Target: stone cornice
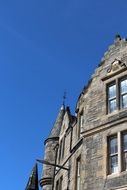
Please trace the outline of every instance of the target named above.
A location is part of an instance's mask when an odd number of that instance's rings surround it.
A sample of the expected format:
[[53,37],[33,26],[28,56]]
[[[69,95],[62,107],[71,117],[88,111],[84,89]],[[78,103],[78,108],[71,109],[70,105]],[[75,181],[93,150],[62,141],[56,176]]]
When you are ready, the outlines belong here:
[[110,128],[123,123],[126,122],[127,122],[127,110],[125,111],[123,111],[118,113],[111,117],[107,118],[108,121],[103,124],[100,125],[88,130],[86,130],[81,133],[83,137],[91,136],[92,135],[108,129],[109,128]]

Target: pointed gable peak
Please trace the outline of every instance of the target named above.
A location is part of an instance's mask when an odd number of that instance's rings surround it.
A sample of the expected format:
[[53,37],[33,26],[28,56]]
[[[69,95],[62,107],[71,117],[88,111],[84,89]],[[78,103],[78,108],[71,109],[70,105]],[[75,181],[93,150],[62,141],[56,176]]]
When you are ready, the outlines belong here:
[[105,63],[105,60],[107,60],[115,55],[117,56],[117,60],[119,58],[120,59],[117,54],[119,53],[121,49],[127,47],[127,39],[126,38],[122,38],[119,34],[116,34],[114,39],[114,43],[109,46],[107,51],[105,52],[103,58],[102,56],[101,63],[98,65],[101,66]]
[[36,163],[35,166],[33,168],[30,176],[25,190],[39,190],[38,183],[38,168]]
[[69,121],[69,125],[71,125],[76,119],[77,118],[73,115],[72,114],[70,110],[70,107],[68,106],[67,105],[65,113],[67,116]]

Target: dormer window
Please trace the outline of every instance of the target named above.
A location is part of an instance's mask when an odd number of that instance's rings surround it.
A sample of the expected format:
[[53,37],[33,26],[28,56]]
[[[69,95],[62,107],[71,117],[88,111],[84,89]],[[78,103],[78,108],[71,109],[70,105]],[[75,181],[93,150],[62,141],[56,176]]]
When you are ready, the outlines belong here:
[[122,109],[127,108],[127,78],[121,78],[123,79],[113,81],[113,82],[108,85],[107,90],[107,99],[108,109],[108,113],[112,113],[116,111],[117,110],[118,110]]

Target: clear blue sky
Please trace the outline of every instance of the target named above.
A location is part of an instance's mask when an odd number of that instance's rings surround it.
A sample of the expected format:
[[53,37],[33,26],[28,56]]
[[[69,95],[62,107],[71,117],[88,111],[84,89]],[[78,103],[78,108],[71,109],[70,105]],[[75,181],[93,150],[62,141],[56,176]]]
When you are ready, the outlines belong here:
[[[113,42],[115,34],[120,33],[122,37],[127,37],[127,0],[35,0],[0,0],[0,172],[0,189],[5,190],[24,190],[25,187],[36,158],[42,158],[44,150],[43,142],[47,137],[55,119],[60,106],[61,106],[63,93],[66,88],[67,94],[67,104],[70,106],[73,113],[78,96],[81,90],[88,80],[96,67],[100,62],[101,58],[108,47]],[[40,166],[39,171],[42,170]]]

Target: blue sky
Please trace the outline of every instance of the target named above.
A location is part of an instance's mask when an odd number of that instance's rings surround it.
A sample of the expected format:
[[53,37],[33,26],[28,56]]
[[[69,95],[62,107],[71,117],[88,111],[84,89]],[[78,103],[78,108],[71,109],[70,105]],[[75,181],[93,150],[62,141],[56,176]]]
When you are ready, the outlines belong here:
[[[75,108],[76,102],[80,92],[89,79],[95,68],[100,62],[101,58],[109,45],[113,43],[114,37],[118,32],[123,37],[127,37],[127,0],[37,0],[39,1],[31,0],[0,0],[0,152],[0,166],[1,170],[0,179],[0,189],[13,190],[24,190],[32,168],[35,162],[36,158],[42,158],[44,151],[43,142],[47,137],[62,103],[62,97],[65,90],[67,91],[67,99],[66,104],[70,106],[73,113]],[[41,170],[41,166],[39,166],[39,171]]]

